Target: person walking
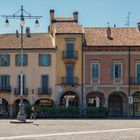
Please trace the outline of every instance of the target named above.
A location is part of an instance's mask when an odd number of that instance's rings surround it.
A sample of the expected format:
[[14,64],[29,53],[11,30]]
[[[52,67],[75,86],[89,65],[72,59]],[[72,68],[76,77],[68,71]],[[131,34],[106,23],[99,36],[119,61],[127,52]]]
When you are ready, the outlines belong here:
[[31,109],[31,114],[30,119],[34,119],[35,120],[36,119],[35,114],[35,110],[33,106]]

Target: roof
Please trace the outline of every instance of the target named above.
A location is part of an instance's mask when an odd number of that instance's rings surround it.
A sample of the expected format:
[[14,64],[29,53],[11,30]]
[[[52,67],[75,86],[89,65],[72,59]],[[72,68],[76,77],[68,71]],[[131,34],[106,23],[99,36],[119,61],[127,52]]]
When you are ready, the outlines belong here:
[[108,39],[107,36],[107,28],[84,28],[85,34],[86,45],[89,46],[125,46],[123,45],[128,46],[140,46],[140,30],[139,32],[138,28],[111,28],[111,35],[112,39]]
[[[51,36],[49,35],[51,34],[45,33],[34,33],[30,35],[32,36],[30,37],[26,37],[26,35],[24,35],[23,40],[23,48],[30,49],[53,49],[56,47],[53,44],[53,40]],[[0,49],[16,49],[21,48],[21,42],[20,33],[18,38],[17,39],[16,34],[1,34],[0,37]]]
[[55,21],[57,22],[61,21],[59,22],[64,21],[74,21],[73,17],[55,17]]
[[55,25],[55,29],[56,33],[75,33],[73,34],[77,33],[75,34],[79,33],[83,33],[83,31],[82,26],[77,23],[73,21],[74,22],[68,22],[62,21],[64,22],[56,22]]

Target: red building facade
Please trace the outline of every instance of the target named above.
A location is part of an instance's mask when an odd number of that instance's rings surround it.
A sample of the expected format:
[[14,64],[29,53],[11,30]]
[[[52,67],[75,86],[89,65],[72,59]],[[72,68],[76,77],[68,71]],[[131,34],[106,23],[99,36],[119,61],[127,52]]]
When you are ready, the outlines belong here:
[[140,31],[136,28],[113,28],[107,27],[109,28],[85,28],[85,43],[83,49],[83,70],[84,84],[83,82],[84,88],[84,108],[88,107],[86,106],[106,107],[107,109],[108,116],[116,116],[120,117],[133,116],[140,116]]

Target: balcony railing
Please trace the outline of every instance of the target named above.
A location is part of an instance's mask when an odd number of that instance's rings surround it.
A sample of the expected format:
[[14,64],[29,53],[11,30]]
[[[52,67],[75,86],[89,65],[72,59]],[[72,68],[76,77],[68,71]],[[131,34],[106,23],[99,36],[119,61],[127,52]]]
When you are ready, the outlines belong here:
[[11,92],[11,86],[7,86],[5,87],[0,87],[0,92]]
[[42,88],[38,88],[38,95],[49,95],[49,97],[52,93],[52,89],[50,88],[46,89]]
[[66,77],[62,77],[62,85],[78,85],[78,77],[74,77],[70,78]]
[[78,51],[73,51],[71,52],[67,51],[63,51],[63,59],[78,59]]
[[130,84],[133,85],[140,85],[140,81],[138,81],[137,77],[130,77]]
[[[16,95],[20,95],[20,88],[14,88],[14,94]],[[28,95],[28,88],[23,88],[23,95]]]

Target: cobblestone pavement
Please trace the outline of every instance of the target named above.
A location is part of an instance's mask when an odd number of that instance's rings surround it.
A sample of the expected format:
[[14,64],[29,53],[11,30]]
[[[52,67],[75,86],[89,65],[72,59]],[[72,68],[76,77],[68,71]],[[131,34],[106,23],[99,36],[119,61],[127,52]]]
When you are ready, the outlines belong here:
[[[0,140],[89,140],[93,139],[98,140],[140,140],[140,120],[135,120],[107,119],[97,119],[99,120],[91,119],[53,119],[46,119],[42,120],[33,120],[33,123],[10,123],[11,120],[0,120]],[[31,120],[26,120],[29,121]]]

